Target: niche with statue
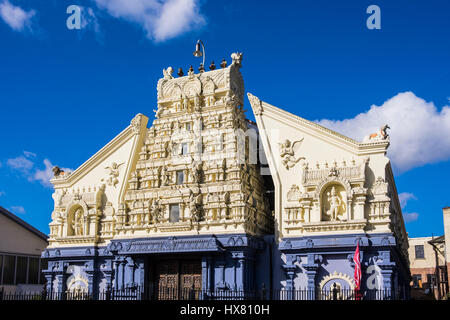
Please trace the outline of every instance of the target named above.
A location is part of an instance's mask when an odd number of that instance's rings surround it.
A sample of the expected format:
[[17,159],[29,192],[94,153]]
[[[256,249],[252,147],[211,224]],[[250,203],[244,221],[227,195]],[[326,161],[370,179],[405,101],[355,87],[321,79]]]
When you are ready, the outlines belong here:
[[321,209],[322,221],[347,221],[347,216],[346,212],[347,210],[347,204],[346,202],[347,196],[345,188],[339,184],[335,183],[326,186],[323,191],[321,197]]

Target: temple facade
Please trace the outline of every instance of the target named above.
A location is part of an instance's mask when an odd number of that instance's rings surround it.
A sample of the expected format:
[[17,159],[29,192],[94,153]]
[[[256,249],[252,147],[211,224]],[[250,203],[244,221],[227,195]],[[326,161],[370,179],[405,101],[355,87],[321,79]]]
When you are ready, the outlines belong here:
[[82,292],[94,294],[110,289],[140,288],[158,298],[160,292],[170,289],[180,292],[184,289],[207,290],[291,290],[334,287],[355,288],[353,255],[356,245],[360,245],[363,274],[363,289],[394,289],[407,292],[410,280],[407,249],[408,243],[391,168],[386,152],[390,142],[385,127],[361,143],[270,105],[248,93],[248,97],[257,122],[246,120],[244,112],[244,84],[241,72],[242,54],[233,53],[231,64],[222,63],[221,68],[205,71],[202,67],[196,74],[191,66],[186,76],[181,72],[175,78],[171,67],[165,69],[157,85],[157,107],[152,125],[148,127],[148,118],[141,114],[135,116],[128,127],[71,174],[54,167],[54,209],[50,226],[49,245],[41,256],[49,261],[45,273],[48,292]]

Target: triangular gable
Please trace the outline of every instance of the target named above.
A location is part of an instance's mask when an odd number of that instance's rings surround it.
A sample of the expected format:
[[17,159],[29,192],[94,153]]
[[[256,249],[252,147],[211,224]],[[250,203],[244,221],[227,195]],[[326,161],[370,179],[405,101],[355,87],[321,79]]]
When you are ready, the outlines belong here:
[[[62,176],[56,177],[51,180],[56,189],[98,186],[106,181],[105,167],[105,163],[110,157],[112,162],[125,166],[125,174],[121,175],[120,183],[117,184],[118,193],[114,192],[116,201],[122,201],[126,190],[126,184],[131,173],[135,166],[138,156],[139,151],[144,142],[147,130],[148,117],[138,113],[132,120],[129,126],[126,128],[107,144],[73,172]],[[100,171],[93,174],[94,170]],[[99,174],[104,176],[99,178]],[[107,162],[108,167],[111,164]],[[122,153],[119,155],[116,153]]]
[[248,97],[258,124],[258,128],[264,121],[265,117],[271,118],[279,122],[296,129],[299,129],[310,135],[333,144],[337,145],[341,148],[348,150],[356,155],[360,155],[374,153],[386,150],[389,145],[389,140],[380,140],[368,142],[359,142],[351,138],[313,122],[305,119],[281,109],[261,100],[250,93],[248,93]]

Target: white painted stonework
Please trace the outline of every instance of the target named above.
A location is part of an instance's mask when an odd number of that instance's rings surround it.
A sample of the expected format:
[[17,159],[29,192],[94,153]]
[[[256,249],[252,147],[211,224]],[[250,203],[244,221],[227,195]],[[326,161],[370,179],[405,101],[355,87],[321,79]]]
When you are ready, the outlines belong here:
[[359,142],[271,105],[249,93],[248,95],[256,120],[275,187],[275,220],[277,224],[278,238],[295,237],[312,235],[374,232],[379,233],[392,231],[398,238],[403,249],[407,250],[407,238],[394,180],[389,160],[386,156],[386,151],[389,145],[389,138],[385,131],[371,135],[363,142]]
[[232,65],[220,69],[195,74],[192,68],[186,76],[174,78],[170,66],[157,83],[158,101],[154,123],[147,129],[148,117],[138,114],[125,130],[71,174],[58,175],[53,179],[55,207],[50,225],[50,247],[107,244],[111,239],[184,235],[245,233],[255,235],[275,233],[277,239],[313,235],[394,232],[406,256],[408,243],[389,159],[385,155],[390,142],[385,126],[361,143],[319,125],[289,113],[260,100],[252,94],[248,94],[275,187],[275,210],[271,213],[262,176],[246,137],[257,136],[256,127],[246,120],[243,108],[244,100],[244,83],[240,71],[242,54],[232,54]]
[[251,125],[245,118],[243,109],[244,93],[243,79],[240,71],[242,54],[232,54],[232,65],[220,69],[196,74],[190,69],[187,76],[174,78],[170,67],[162,71],[165,76],[158,81],[158,105],[152,126],[147,130],[148,117],[138,114],[127,128],[96,154],[71,174],[60,174],[53,178],[55,207],[50,225],[50,247],[84,245],[107,244],[110,239],[222,233],[244,233],[258,235],[273,232],[273,219],[264,194],[264,186],[256,164],[247,161],[249,156],[241,147],[239,140],[248,130]]

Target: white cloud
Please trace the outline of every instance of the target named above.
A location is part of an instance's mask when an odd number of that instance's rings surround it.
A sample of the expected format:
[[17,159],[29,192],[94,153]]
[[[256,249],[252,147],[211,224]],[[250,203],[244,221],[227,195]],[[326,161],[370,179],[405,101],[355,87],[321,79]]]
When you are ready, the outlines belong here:
[[398,194],[398,196],[400,203],[402,209],[404,209],[406,206],[409,200],[417,200],[417,199],[414,194],[406,192],[405,192]]
[[440,112],[432,102],[428,102],[411,92],[400,93],[384,102],[381,106],[372,105],[369,111],[362,113],[351,119],[339,120],[330,120],[324,119],[316,122],[322,125],[360,141],[369,134],[377,131],[379,127],[387,123],[391,129],[389,133],[391,142],[388,153],[395,169],[402,172],[427,164],[450,160],[450,106],[444,106]]
[[405,223],[407,223],[412,222],[417,220],[419,216],[419,214],[414,212],[415,213],[409,213],[405,212],[404,211],[403,216]]
[[27,151],[23,151],[24,155],[28,158],[35,158],[36,156],[36,154],[32,152]]
[[12,206],[9,210],[14,213],[17,214],[24,214],[26,211],[23,206]]
[[96,35],[98,40],[99,39],[101,38],[102,34],[100,30],[100,26],[96,15],[95,14],[93,9],[89,7],[81,7],[81,25],[80,25],[82,30],[89,30],[93,31]]
[[[53,172],[52,170],[54,166],[48,159],[44,159],[43,163],[44,163],[45,168],[43,170],[37,169],[36,170],[33,175],[29,177],[29,181],[38,181],[44,186],[48,187],[52,187],[52,185],[49,180],[53,178]],[[62,168],[60,169],[66,172],[71,172],[75,170],[68,168],[67,168]]]
[[[44,168],[42,169],[36,168],[35,163],[27,158],[26,156],[21,155],[21,156],[7,160],[7,164],[11,169],[16,170],[22,173],[25,178],[30,182],[39,181],[43,186],[48,187],[52,187],[50,180],[53,176],[53,170],[52,172],[53,165],[49,159],[43,159]],[[24,154],[34,158],[37,155],[31,152],[24,151]],[[66,168],[60,168],[66,172],[72,172],[74,169]]]
[[[411,200],[417,200],[417,199],[414,194],[406,192],[405,192],[398,194],[398,196],[402,210],[405,209],[406,206],[410,199]],[[412,222],[418,220],[419,214],[415,212],[411,213],[405,212],[403,212],[403,216],[405,223],[407,223]]]
[[18,170],[24,173],[29,172],[29,171],[34,165],[35,164],[24,156],[19,156],[19,157],[8,159],[6,163],[9,167],[13,169]]
[[177,36],[191,30],[196,27],[204,25],[205,19],[199,10],[199,0],[129,0],[125,1],[121,0],[94,0],[100,10],[104,10],[113,17],[122,19],[136,24],[142,27],[146,33],[147,38],[157,41],[163,41]]
[[35,10],[26,11],[19,7],[12,4],[7,0],[0,1],[0,18],[7,24],[15,31],[23,31],[27,29],[31,29],[31,20],[35,14]]

